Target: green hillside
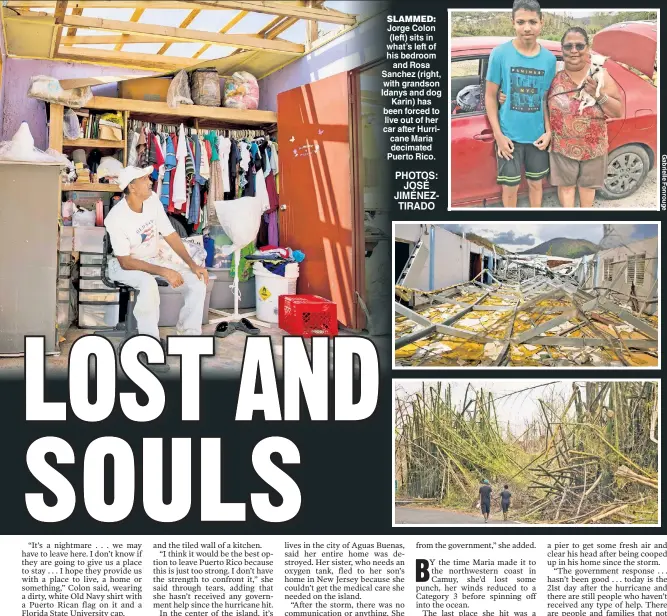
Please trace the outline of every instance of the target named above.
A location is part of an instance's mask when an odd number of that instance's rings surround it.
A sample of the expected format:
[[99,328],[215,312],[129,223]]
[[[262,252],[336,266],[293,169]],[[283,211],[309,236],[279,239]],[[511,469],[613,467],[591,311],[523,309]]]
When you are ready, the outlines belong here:
[[[612,24],[627,21],[657,20],[657,15],[656,11],[623,11],[613,14],[606,11],[599,11],[585,17],[577,17],[573,14],[552,14],[547,10],[543,10],[544,25],[540,38],[551,40],[560,40],[562,35],[568,27],[577,26],[585,28],[589,35],[593,35],[600,30]],[[509,13],[505,12],[454,11],[450,13],[452,24],[452,37],[469,36],[514,36]]]
[[584,239],[554,238],[525,251],[521,254],[544,254],[557,257],[576,258],[592,254],[600,250],[599,245]]

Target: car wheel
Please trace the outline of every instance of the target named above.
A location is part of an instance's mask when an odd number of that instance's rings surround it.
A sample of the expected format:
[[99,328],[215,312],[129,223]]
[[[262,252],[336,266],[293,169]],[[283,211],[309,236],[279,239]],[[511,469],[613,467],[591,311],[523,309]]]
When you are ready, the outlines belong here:
[[626,197],[634,193],[643,182],[650,168],[650,161],[647,153],[641,146],[631,145],[625,145],[610,153],[608,158],[607,177],[603,188],[598,190],[599,196],[605,199],[613,200]]

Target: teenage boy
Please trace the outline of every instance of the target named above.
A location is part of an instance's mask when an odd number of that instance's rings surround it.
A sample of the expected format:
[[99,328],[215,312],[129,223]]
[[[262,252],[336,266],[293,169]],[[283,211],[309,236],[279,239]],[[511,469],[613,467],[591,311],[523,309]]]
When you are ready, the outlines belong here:
[[506,522],[508,515],[508,511],[510,507],[511,499],[511,494],[506,483],[503,490],[500,494],[501,500],[501,508],[503,513],[503,517]]
[[[518,190],[521,179],[521,168],[524,167],[529,190],[530,207],[540,207],[542,202],[542,181],[549,172],[549,158],[547,150],[551,137],[546,96],[556,72],[556,57],[537,42],[543,23],[540,5],[534,0],[515,0],[512,11],[512,22],[516,35],[514,39],[495,48],[490,56],[486,80],[485,98],[487,115],[495,138],[498,174],[497,181],[502,187],[502,199],[504,207],[516,207]],[[500,89],[507,95],[507,100],[499,110],[498,93]]]

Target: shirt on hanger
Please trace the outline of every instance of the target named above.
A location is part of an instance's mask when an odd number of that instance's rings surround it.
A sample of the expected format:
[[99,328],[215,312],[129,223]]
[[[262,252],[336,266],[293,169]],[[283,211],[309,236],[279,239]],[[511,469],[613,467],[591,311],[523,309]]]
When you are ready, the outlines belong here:
[[228,193],[231,189],[229,170],[229,162],[231,147],[231,140],[221,135],[218,139],[218,149],[220,158],[222,174],[222,178],[223,192]]
[[178,144],[176,152],[176,157],[177,163],[173,178],[172,199],[175,210],[184,210],[183,205],[187,199],[185,172],[186,156],[187,152],[186,147],[184,129],[182,123],[179,130]]

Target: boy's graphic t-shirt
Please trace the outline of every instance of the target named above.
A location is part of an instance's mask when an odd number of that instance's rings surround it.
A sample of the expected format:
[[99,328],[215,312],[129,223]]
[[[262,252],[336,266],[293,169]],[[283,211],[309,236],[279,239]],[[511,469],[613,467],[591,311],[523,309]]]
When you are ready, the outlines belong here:
[[486,79],[497,84],[507,97],[505,103],[499,106],[499,118],[501,130],[505,136],[518,143],[533,143],[545,132],[544,117],[544,98],[556,73],[556,58],[551,52],[542,47],[536,56],[529,57],[518,52],[511,41],[494,48],[490,55]]
[[156,257],[158,253],[158,235],[166,236],[172,234],[174,230],[161,202],[156,194],[152,194],[143,204],[143,211],[139,213],[133,211],[124,198],[111,209],[104,222],[110,237],[112,247],[115,256],[131,256],[142,260],[146,260]]

